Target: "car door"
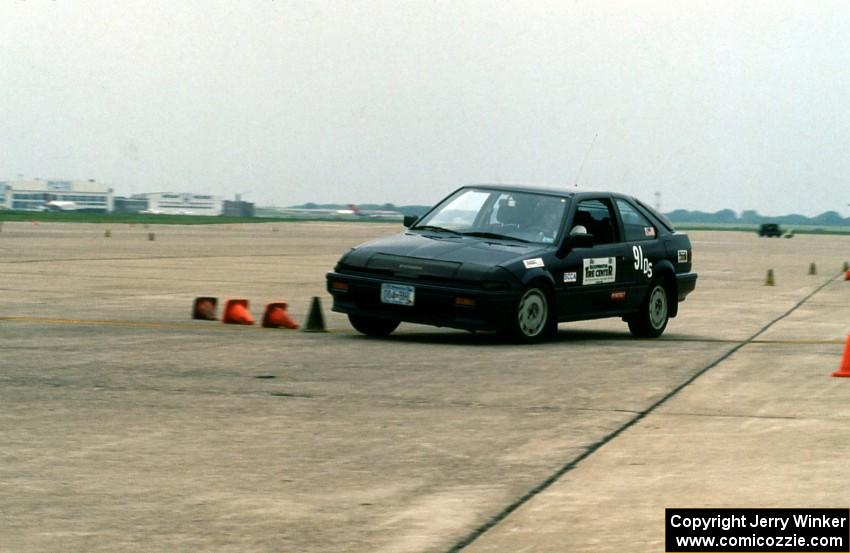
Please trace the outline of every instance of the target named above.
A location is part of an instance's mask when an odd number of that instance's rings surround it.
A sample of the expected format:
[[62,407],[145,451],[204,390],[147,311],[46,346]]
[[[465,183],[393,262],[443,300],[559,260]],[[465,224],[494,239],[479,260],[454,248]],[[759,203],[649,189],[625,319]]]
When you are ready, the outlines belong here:
[[658,236],[658,230],[652,222],[630,201],[624,198],[615,198],[614,202],[622,224],[623,238],[628,247],[627,258],[630,262],[626,264],[628,268],[626,272],[629,277],[627,299],[627,303],[630,307],[637,308],[642,304],[649,286],[655,275],[655,266],[666,254],[665,246]]
[[560,278],[555,274],[557,305],[560,320],[575,320],[607,316],[627,310],[628,290],[635,278],[631,260],[631,248],[621,238],[622,231],[610,196],[601,195],[594,197],[583,197],[574,204],[565,239],[569,240],[569,231],[578,225],[584,226],[589,234],[593,235],[593,244],[587,247],[568,247],[561,266]]

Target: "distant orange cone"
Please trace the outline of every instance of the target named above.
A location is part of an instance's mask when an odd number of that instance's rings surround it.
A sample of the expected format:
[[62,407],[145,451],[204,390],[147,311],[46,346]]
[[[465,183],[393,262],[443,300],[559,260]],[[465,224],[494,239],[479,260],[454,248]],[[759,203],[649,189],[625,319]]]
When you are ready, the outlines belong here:
[[216,320],[216,316],[215,312],[217,303],[217,298],[213,297],[199,297],[194,300],[193,307],[192,318],[202,320]]
[[850,270],[847,270],[846,274],[845,272],[845,276],[844,280],[846,281],[850,281]]
[[832,377],[850,377],[850,335],[848,335],[840,367],[836,372],[832,373]]
[[248,309],[248,300],[244,299],[233,299],[226,302],[222,319],[222,322],[228,324],[234,324],[251,325],[255,322]]
[[263,319],[262,326],[268,328],[278,328],[299,329],[298,323],[293,320],[286,311],[288,304],[282,301],[268,304],[266,307]]

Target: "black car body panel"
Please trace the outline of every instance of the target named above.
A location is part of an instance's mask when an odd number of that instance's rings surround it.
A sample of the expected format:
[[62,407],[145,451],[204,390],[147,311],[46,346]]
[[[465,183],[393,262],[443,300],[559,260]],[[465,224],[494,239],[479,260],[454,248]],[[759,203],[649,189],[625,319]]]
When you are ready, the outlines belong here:
[[[402,234],[372,240],[348,251],[327,276],[327,288],[333,299],[334,312],[473,330],[501,329],[516,315],[516,305],[525,290],[534,285],[546,289],[552,297],[557,321],[571,321],[616,316],[625,318],[638,311],[646,301],[650,283],[663,279],[670,297],[669,316],[677,315],[678,304],[695,288],[697,275],[692,272],[691,245],[687,235],[675,231],[666,219],[632,197],[604,192],[583,192],[526,187],[483,185],[461,188],[455,194],[466,189],[502,194],[539,194],[560,199],[564,209],[555,235],[543,238],[544,242],[485,236],[465,236],[455,231],[418,229],[419,222]],[[382,301],[382,288],[397,287],[411,304],[399,305]],[[568,233],[580,223],[595,235],[594,243],[580,243]],[[597,220],[587,216],[593,209],[608,215]],[[418,220],[427,222],[439,205]]]

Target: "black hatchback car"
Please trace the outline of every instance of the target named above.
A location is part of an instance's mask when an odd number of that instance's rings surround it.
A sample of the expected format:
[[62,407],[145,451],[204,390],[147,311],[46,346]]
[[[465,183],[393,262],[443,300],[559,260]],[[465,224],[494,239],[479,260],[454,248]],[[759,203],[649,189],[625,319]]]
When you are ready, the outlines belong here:
[[406,232],[367,242],[342,255],[333,272],[327,273],[327,288],[333,299],[333,311],[347,314],[353,327],[366,335],[387,336],[403,321],[472,330],[497,330],[529,343],[556,333],[559,322],[621,316],[635,337],[657,337],[664,332],[669,318],[677,316],[679,303],[695,288],[697,276],[692,270],[692,251],[688,235],[676,231],[666,218],[635,198],[615,193],[552,189],[528,186],[477,185],[458,188],[419,219],[405,218]]

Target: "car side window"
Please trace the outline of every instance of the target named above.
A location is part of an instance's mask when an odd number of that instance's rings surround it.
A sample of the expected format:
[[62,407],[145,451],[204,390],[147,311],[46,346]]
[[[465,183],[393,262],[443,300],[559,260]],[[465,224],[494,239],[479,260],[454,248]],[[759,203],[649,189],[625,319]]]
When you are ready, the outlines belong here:
[[578,203],[572,225],[572,228],[580,224],[586,228],[587,232],[593,235],[595,244],[609,244],[617,241],[617,234],[615,224],[615,218],[610,204],[607,200],[597,199],[585,200]]
[[631,242],[655,239],[657,234],[654,225],[632,205],[628,202],[622,199],[616,199],[617,206],[621,216],[624,229],[625,241]]

